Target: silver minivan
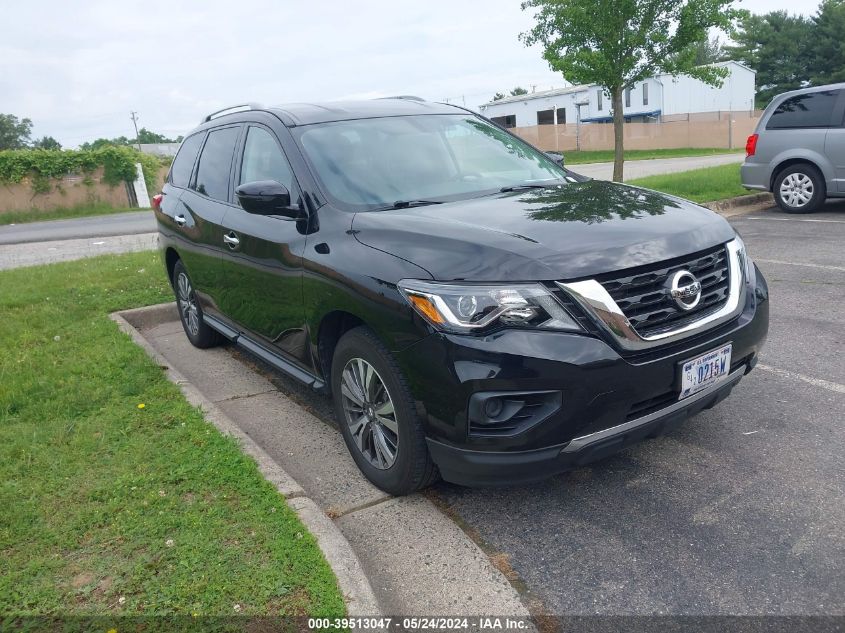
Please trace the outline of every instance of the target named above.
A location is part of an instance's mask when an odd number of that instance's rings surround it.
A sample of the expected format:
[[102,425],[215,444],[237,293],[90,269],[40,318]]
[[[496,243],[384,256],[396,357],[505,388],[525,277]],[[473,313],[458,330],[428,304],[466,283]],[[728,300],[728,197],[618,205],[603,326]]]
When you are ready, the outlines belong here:
[[845,197],[845,82],[793,91],[776,96],[765,110],[753,134],[747,140],[745,161],[741,167],[741,180],[745,188],[772,192],[778,205],[788,213],[806,213],[815,210],[828,198]]

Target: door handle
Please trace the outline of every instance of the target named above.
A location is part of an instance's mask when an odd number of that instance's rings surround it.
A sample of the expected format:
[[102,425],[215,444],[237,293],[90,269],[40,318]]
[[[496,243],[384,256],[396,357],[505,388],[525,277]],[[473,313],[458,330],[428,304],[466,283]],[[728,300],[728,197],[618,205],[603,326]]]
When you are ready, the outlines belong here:
[[184,226],[185,225],[187,221],[184,215],[183,214],[179,214],[174,216],[174,220],[176,224],[180,226]]
[[223,235],[223,240],[231,249],[235,249],[239,244],[239,240],[237,236],[234,232],[232,232]]

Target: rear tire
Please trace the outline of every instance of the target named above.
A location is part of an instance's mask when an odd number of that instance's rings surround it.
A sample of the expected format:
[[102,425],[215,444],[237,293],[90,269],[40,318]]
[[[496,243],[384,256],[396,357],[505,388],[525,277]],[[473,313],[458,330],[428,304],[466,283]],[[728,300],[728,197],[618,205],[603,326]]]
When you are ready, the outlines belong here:
[[773,193],[778,206],[787,213],[809,213],[818,209],[825,200],[826,196],[826,188],[823,176],[815,166],[805,163],[801,163],[787,168],[778,173],[773,182]]
[[181,323],[188,339],[195,347],[203,349],[212,347],[220,343],[221,337],[218,332],[209,327],[204,321],[202,310],[195,294],[193,284],[184,266],[181,261],[177,261],[173,270],[172,284],[175,295]]
[[331,372],[331,383],[336,416],[349,451],[361,471],[374,485],[393,495],[405,495],[430,485],[439,477],[427,447],[422,422],[419,418],[408,385],[395,359],[374,334],[367,327],[357,327],[344,335],[338,343],[333,356]]

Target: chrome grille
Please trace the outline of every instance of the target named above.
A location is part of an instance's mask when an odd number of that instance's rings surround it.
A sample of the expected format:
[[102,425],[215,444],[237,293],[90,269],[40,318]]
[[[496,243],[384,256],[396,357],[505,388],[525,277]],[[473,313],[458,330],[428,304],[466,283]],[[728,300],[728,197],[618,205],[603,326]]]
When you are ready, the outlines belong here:
[[[690,256],[626,271],[602,276],[597,279],[616,303],[639,335],[648,336],[684,325],[722,307],[727,301],[729,293],[729,267],[727,251],[723,245]],[[670,296],[668,288],[670,277],[679,270],[689,270],[702,285],[701,299],[696,307],[690,310],[681,310]]]

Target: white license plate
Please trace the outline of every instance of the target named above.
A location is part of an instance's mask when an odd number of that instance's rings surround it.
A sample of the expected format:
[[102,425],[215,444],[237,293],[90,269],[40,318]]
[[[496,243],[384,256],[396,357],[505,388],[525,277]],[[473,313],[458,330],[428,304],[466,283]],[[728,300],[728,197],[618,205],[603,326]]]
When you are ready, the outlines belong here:
[[729,374],[731,362],[732,344],[726,345],[696,358],[685,361],[681,369],[681,388],[679,400],[687,397],[714,385],[722,380]]

